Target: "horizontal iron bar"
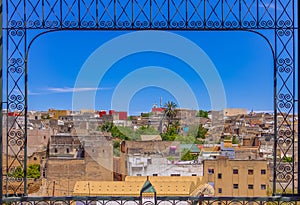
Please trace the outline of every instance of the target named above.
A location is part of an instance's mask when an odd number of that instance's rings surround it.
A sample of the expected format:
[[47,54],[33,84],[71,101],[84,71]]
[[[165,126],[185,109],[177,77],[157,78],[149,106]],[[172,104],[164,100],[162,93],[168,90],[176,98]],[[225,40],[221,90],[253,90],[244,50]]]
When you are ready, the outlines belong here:
[[[281,202],[299,201],[300,203],[300,196],[295,195],[293,196],[283,196],[261,197],[179,197],[175,196],[161,197],[157,197],[157,200],[164,201],[170,200],[187,201],[266,201],[270,202],[272,201],[276,202],[283,201]],[[107,196],[71,196],[67,197],[4,197],[2,198],[2,202],[19,202],[42,201],[95,201],[99,200],[118,201],[120,200],[125,201],[135,201],[140,200],[140,197],[130,197],[124,196],[126,197],[119,196],[121,197]]]
[[268,27],[264,28],[250,27],[249,28],[245,27],[236,28],[232,27],[208,28],[210,27],[191,28],[193,27],[188,28],[174,27],[133,27],[135,28],[129,27],[112,27],[108,28],[102,27],[83,27],[63,28],[59,28],[55,27],[51,28],[52,27],[46,28],[38,28],[18,27],[4,27],[1,29],[6,30],[39,30],[43,31],[52,30],[297,30],[300,28],[296,27],[292,27],[276,28]]

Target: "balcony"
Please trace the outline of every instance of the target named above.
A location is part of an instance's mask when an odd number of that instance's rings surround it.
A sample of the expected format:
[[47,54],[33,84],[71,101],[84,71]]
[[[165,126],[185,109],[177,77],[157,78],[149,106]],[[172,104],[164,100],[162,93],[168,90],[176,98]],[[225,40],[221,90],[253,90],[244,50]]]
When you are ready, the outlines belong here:
[[174,197],[170,196],[162,197],[157,197],[155,198],[150,196],[144,197],[116,197],[104,196],[106,197],[98,196],[76,196],[72,197],[18,197],[2,198],[2,204],[18,205],[23,204],[30,204],[35,205],[39,204],[48,205],[89,205],[95,204],[100,205],[137,205],[144,204],[150,205],[155,204],[162,205],[178,205],[189,204],[194,205],[199,204],[203,205],[218,204],[226,205],[233,204],[247,205],[250,204],[257,205],[270,204],[274,205],[278,204],[282,205],[291,204],[298,204],[300,201],[300,196],[290,196],[286,197],[282,196],[264,197]]

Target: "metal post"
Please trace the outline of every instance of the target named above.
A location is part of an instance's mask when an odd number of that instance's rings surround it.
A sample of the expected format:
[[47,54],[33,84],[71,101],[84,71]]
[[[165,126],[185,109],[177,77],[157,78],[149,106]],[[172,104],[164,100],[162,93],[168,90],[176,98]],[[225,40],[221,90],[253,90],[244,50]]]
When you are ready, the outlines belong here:
[[[299,147],[300,149],[299,133],[300,127],[299,122],[299,118],[298,121],[298,127],[297,138],[298,142],[297,149],[298,156],[297,165],[297,185],[297,194],[299,197],[300,193],[300,158],[300,152]],[[299,80],[300,76],[299,69],[299,58],[298,56],[295,68],[296,69],[298,70],[297,87],[299,93]],[[299,94],[296,102],[298,107],[298,117],[297,115],[298,119],[300,115],[299,96]],[[299,48],[299,39],[300,35],[299,34],[299,30],[297,29],[297,41],[296,48]],[[300,3],[298,2],[297,1],[298,10],[297,15],[299,15],[300,7]],[[299,21],[297,21],[297,23],[296,28],[299,28]],[[297,55],[299,55],[299,50],[297,50]],[[294,53],[294,58],[295,56],[295,51]],[[296,36],[295,33],[294,35]]]
[[[23,164],[24,178],[23,177],[24,182],[23,187],[24,187],[24,191],[23,196],[27,196],[27,159],[27,137],[28,115],[27,117],[28,109],[28,56],[27,54],[24,61],[25,65],[25,74],[24,78],[25,82],[24,88],[25,88],[24,94],[25,94],[24,98],[25,106],[24,121],[25,119],[24,142],[24,148],[23,146],[24,152],[24,160]],[[24,53],[27,53],[27,29],[26,31],[27,23],[27,13],[26,11],[27,3],[28,2],[24,1],[24,44],[25,42],[24,49]]]
[[3,148],[2,133],[3,135],[2,126],[2,113],[3,103],[2,96],[3,92],[2,87],[2,77],[3,55],[3,49],[2,44],[3,46],[2,28],[2,13],[3,9],[2,0],[0,0],[0,164],[1,168],[0,175],[0,191],[1,197],[0,202],[2,205],[3,187],[3,163],[2,165],[3,159],[2,160],[3,154]]

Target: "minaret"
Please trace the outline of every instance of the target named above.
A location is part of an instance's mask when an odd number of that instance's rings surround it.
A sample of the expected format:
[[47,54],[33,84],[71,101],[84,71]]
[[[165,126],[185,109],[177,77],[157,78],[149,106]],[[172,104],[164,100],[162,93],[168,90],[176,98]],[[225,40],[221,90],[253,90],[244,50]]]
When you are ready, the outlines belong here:
[[160,97],[160,109],[162,106],[162,97]]

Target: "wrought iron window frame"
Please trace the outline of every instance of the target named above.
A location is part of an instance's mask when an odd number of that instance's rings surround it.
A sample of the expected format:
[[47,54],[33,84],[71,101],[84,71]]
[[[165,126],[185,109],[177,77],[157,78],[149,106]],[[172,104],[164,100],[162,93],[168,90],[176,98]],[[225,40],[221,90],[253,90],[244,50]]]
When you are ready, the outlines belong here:
[[[12,180],[16,183],[16,180],[8,176],[9,170],[13,168],[13,164],[8,161],[8,150],[14,152],[13,161],[18,163],[24,169],[24,178],[18,182],[19,184],[13,195],[22,190],[23,196],[27,196],[26,168],[27,164],[27,91],[28,53],[30,46],[35,39],[44,34],[50,32],[68,30],[117,30],[121,31],[128,30],[133,31],[137,30],[204,31],[250,31],[262,36],[270,45],[274,59],[274,124],[275,128],[274,139],[274,157],[273,194],[286,194],[288,185],[292,183],[292,196],[300,193],[300,181],[295,192],[295,175],[299,176],[299,167],[295,171],[295,157],[292,158],[292,162],[286,163],[276,157],[278,148],[286,157],[289,150],[296,156],[295,143],[295,117],[297,108],[299,117],[299,106],[296,91],[299,87],[299,74],[298,70],[299,60],[295,58],[298,51],[296,39],[299,35],[297,21],[299,5],[295,0],[181,0],[142,0],[143,4],[136,0],[73,0],[69,1],[61,0],[6,0],[4,6],[0,0],[1,12],[1,36],[4,32],[6,43],[5,47],[6,57],[1,52],[1,58],[6,64],[1,72],[6,75],[6,91],[2,87],[2,74],[0,81],[1,111],[4,106],[7,110],[4,117],[8,117],[8,112],[16,112],[16,117],[11,127],[6,123],[6,135],[1,137],[0,146],[5,138],[7,143],[5,147],[6,159],[5,164],[6,170],[0,172],[2,177],[0,191],[4,191],[6,197],[8,194],[8,187]],[[17,120],[24,117],[25,127],[21,126]],[[5,20],[2,26],[2,11],[5,7]],[[283,121],[279,125],[278,116],[283,117]],[[288,180],[287,185],[281,183],[281,179]],[[290,114],[293,118],[292,123],[288,122]],[[1,132],[3,116],[1,112],[1,118]],[[5,182],[6,190],[1,190]],[[7,99],[2,99],[4,92]],[[278,193],[276,181],[280,189]],[[3,167],[1,154],[0,162]],[[273,35],[267,35],[269,31]],[[19,129],[13,129],[14,125]],[[298,160],[300,157],[300,153],[298,152]],[[294,8],[298,5],[298,10]],[[1,47],[3,40],[1,37]]]

